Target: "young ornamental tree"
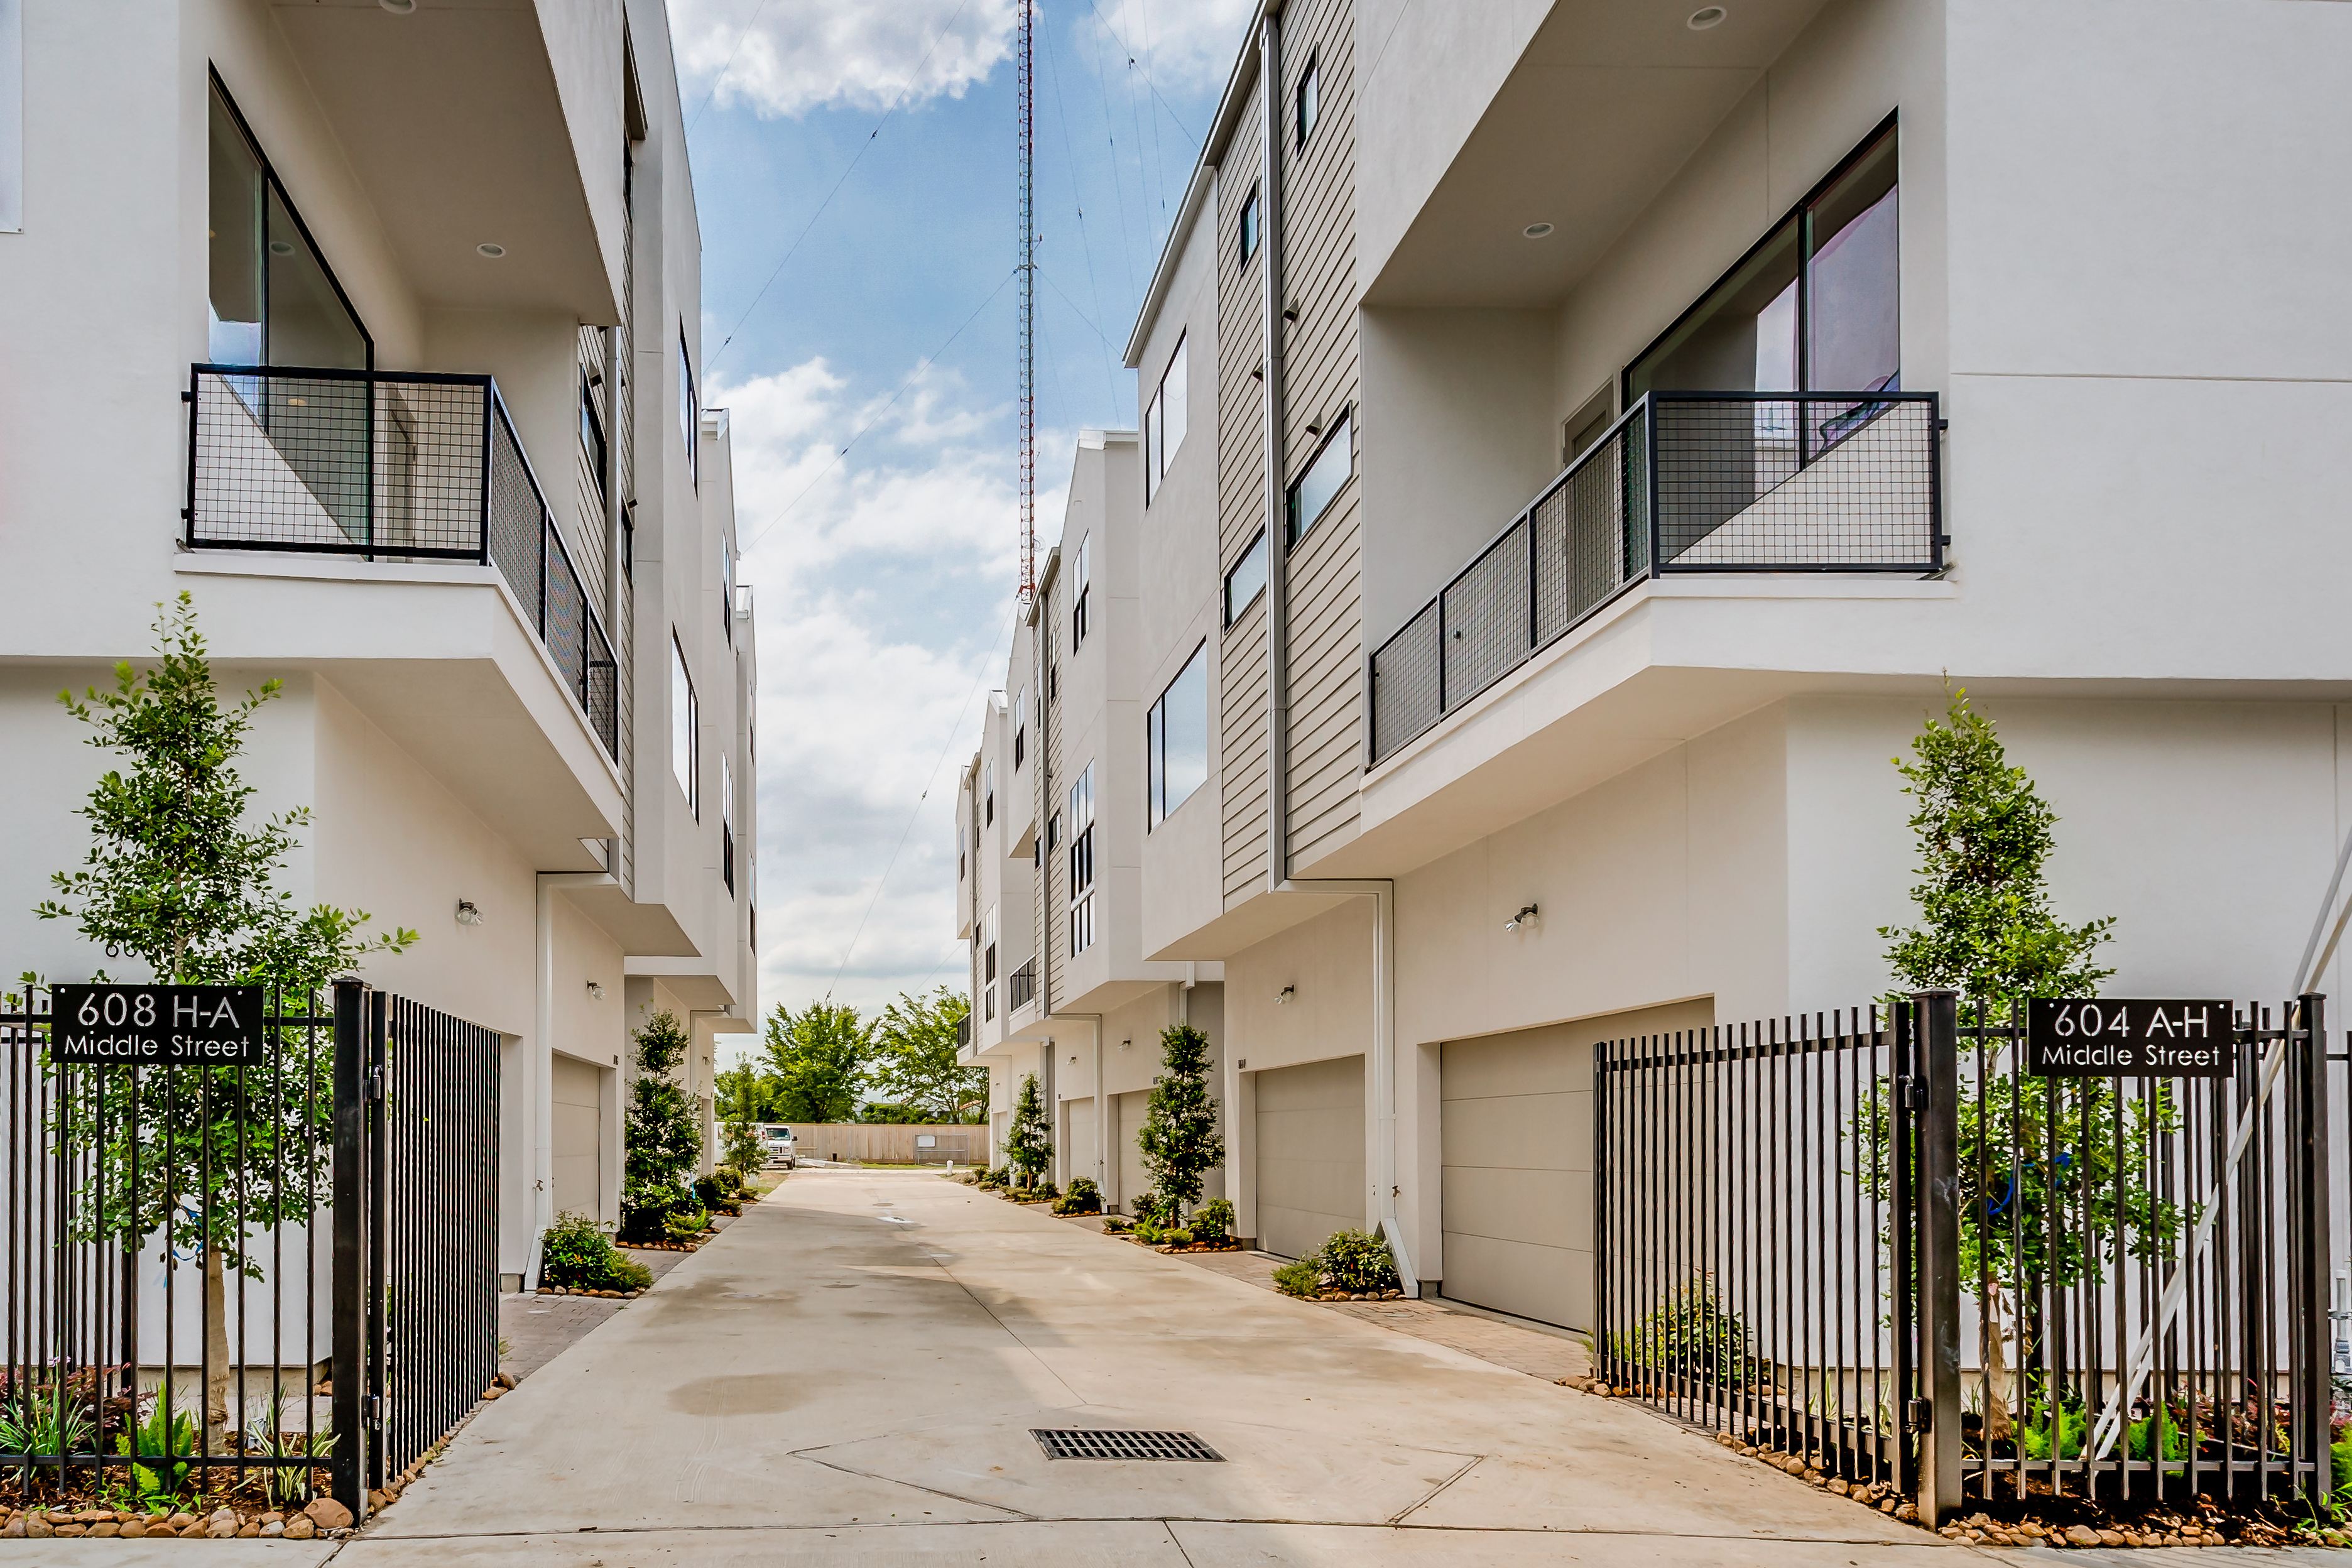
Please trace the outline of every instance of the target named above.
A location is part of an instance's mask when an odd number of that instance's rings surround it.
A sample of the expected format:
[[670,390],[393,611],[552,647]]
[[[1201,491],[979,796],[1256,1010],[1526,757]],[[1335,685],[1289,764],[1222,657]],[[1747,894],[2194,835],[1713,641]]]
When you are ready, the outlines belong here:
[[962,1123],[985,1113],[988,1092],[987,1068],[959,1062],[958,1026],[969,1011],[969,1001],[941,986],[926,997],[905,992],[886,1008],[875,1026],[875,1083],[887,1101],[919,1113],[908,1119],[944,1124]]
[[[2124,1127],[2121,1150],[2144,1150],[2178,1122],[2166,1092],[2118,1105],[2112,1079],[2052,1079],[1990,1069],[1957,1107],[1962,1267],[1988,1330],[1982,1434],[1989,1444],[2014,1440],[2017,1396],[2007,1365],[2012,1342],[2021,1365],[2031,1365],[2040,1337],[2036,1309],[2046,1290],[2101,1278],[2120,1255],[2153,1259],[2168,1253],[2179,1215],[2126,1155],[2119,1184],[2117,1139],[2053,1135],[2053,1128]],[[1911,761],[1895,760],[1916,806],[1909,823],[1916,839],[1920,879],[1911,891],[1921,919],[1914,926],[1880,928],[1898,994],[1938,987],[1958,992],[1965,1015],[2001,1023],[2032,997],[2095,996],[2113,971],[2095,961],[2116,921],[2107,918],[2071,925],[2055,916],[2045,875],[2058,818],[2023,768],[2011,765],[1992,724],[1955,689],[1941,722],[1930,717],[1913,742]],[[1885,1195],[1891,1142],[1885,1084],[1870,1111],[1873,1147],[1864,1175],[1875,1196]]]
[[[52,877],[57,896],[35,907],[39,919],[69,920],[92,944],[146,967],[154,984],[261,984],[287,1015],[317,1016],[313,994],[375,952],[399,952],[419,939],[414,930],[368,936],[368,914],[323,904],[302,910],[277,879],[310,815],[300,805],[256,820],[237,765],[258,710],[281,690],[274,679],[226,705],[219,700],[190,595],[184,593],[155,620],[156,658],[147,670],[118,664],[112,689],[59,695],[66,710],[90,728],[89,743],[126,762],[100,777],[79,814],[89,823],[89,847],[79,869]],[[239,1068],[113,1068],[81,1070],[49,1129],[96,1157],[95,1179],[73,1194],[75,1237],[142,1244],[169,1229],[175,1249],[202,1249],[209,1376],[206,1395],[207,1448],[218,1449],[226,1436],[229,1363],[225,1305],[225,1275],[262,1276],[247,1238],[283,1224],[307,1222],[331,1184],[332,1055],[303,1029],[285,1029],[264,1064]]]
[[1007,1163],[1018,1173],[1021,1186],[1034,1186],[1038,1176],[1049,1168],[1054,1152],[1048,1120],[1042,1100],[1038,1078],[1034,1072],[1024,1077],[1002,1147]]
[[1217,1128],[1217,1102],[1208,1089],[1208,1041],[1198,1029],[1181,1023],[1162,1031],[1163,1073],[1155,1079],[1137,1141],[1141,1162],[1153,1179],[1154,1187],[1170,1207],[1169,1221],[1180,1224],[1187,1211],[1201,1199],[1204,1173],[1221,1164],[1225,1153]]
[[692,1184],[702,1150],[695,1104],[674,1077],[692,1041],[674,1015],[666,1009],[655,1013],[635,1035],[635,1073],[625,1114],[621,1232],[625,1240],[661,1240],[666,1234],[664,1223],[672,1214],[694,1208]]

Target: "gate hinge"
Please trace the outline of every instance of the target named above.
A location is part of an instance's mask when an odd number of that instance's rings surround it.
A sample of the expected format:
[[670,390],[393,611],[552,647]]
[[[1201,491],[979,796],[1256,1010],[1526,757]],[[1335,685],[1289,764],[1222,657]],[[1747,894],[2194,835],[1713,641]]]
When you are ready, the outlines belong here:
[[381,1426],[383,1415],[383,1398],[381,1394],[372,1394],[364,1396],[363,1419],[372,1426]]
[[1897,1089],[1900,1105],[1906,1110],[1919,1110],[1927,1109],[1929,1098],[1927,1079],[1922,1075],[1904,1075],[1897,1079]]
[[365,1098],[370,1100],[382,1100],[384,1097],[384,1075],[382,1067],[372,1066],[368,1069],[365,1087]]
[[1933,1430],[1933,1402],[1928,1399],[1920,1398],[1906,1401],[1906,1429],[1916,1434],[1927,1434]]

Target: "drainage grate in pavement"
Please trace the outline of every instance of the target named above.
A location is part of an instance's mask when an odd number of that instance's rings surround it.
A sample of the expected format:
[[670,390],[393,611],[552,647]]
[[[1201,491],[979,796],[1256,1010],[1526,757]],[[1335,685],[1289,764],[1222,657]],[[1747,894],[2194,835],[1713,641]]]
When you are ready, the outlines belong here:
[[1223,1457],[1192,1433],[1108,1429],[1032,1429],[1048,1458],[1224,1462]]

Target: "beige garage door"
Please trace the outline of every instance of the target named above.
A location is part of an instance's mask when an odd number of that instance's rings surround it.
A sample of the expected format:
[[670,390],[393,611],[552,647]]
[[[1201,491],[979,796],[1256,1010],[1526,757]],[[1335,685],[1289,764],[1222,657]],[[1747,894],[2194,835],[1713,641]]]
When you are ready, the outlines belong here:
[[554,1210],[559,1214],[578,1214],[600,1220],[614,1217],[601,1214],[602,1093],[604,1074],[611,1069],[559,1054],[552,1056],[551,1099],[551,1170]]
[[1712,1004],[1704,1001],[1617,1014],[1570,1024],[1444,1045],[1442,1048],[1444,1295],[1479,1306],[1569,1327],[1590,1330],[1592,1320],[1592,1042],[1711,1024]]
[[1080,1177],[1099,1182],[1094,1126],[1096,1104],[1092,1098],[1064,1101],[1065,1140],[1061,1152],[1065,1184]]
[[1362,1055],[1256,1073],[1257,1205],[1260,1247],[1291,1258],[1314,1251],[1334,1229],[1365,1227],[1365,1066]]
[[1136,1139],[1149,1109],[1149,1091],[1132,1091],[1110,1097],[1118,1146],[1120,1210],[1131,1213],[1130,1202],[1151,1185],[1151,1178],[1143,1166]]

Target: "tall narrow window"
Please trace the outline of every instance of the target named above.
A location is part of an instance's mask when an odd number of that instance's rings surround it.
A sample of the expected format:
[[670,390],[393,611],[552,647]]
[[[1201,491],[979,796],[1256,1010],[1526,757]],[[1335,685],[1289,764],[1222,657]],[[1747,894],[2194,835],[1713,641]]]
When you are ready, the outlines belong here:
[[678,342],[679,416],[689,479],[698,489],[698,401],[690,354],[682,326]]
[[1095,843],[1094,838],[1095,805],[1091,763],[1087,764],[1071,787],[1068,796],[1068,849],[1070,953],[1074,958],[1092,945],[1095,936]]
[[1090,538],[1081,538],[1076,553],[1073,573],[1072,644],[1074,654],[1084,641],[1089,629],[1090,587],[1088,551]]
[[983,1018],[993,1019],[996,1011],[996,981],[998,976],[999,949],[998,907],[992,903],[983,917],[981,937],[982,944],[982,969],[984,990],[983,1004]]
[[721,587],[720,611],[723,630],[729,641],[732,642],[732,625],[734,617],[735,586],[735,561],[730,540],[722,535],[719,541]]
[[1254,186],[1242,205],[1238,216],[1237,226],[1238,259],[1245,265],[1255,253],[1259,244],[1261,217],[1259,190]]
[[1267,581],[1266,541],[1265,531],[1260,530],[1244,553],[1225,574],[1223,588],[1223,621],[1228,629],[1265,590]]
[[580,409],[580,437],[583,454],[593,474],[600,500],[605,493],[608,454],[608,446],[594,394],[594,384],[583,376],[581,388]]
[[1151,398],[1145,422],[1145,459],[1146,500],[1148,505],[1171,468],[1174,455],[1183,443],[1187,426],[1187,342],[1181,336]]
[[210,88],[208,139],[209,323],[207,353],[215,363],[366,370],[371,363],[371,342],[217,79]]
[[735,889],[735,838],[733,827],[735,806],[732,777],[731,758],[722,752],[721,850],[722,880],[731,894]]
[[698,820],[699,814],[696,740],[699,726],[695,689],[681,645],[674,630],[672,647],[671,736],[673,771],[691,812]]
[[992,759],[985,763],[983,773],[983,791],[984,796],[983,817],[984,825],[992,826],[993,818],[993,763]]
[[1296,98],[1296,133],[1297,149],[1304,151],[1319,115],[1319,76],[1318,60],[1311,57],[1298,81]]
[[1156,827],[1205,781],[1207,770],[1208,710],[1204,642],[1150,710],[1147,719],[1148,826]]
[[1025,757],[1025,735],[1027,724],[1027,693],[1024,686],[1016,691],[1011,709],[1011,714],[1015,726],[1013,742],[1013,768],[1016,773],[1023,767]]
[[1322,519],[1352,472],[1351,418],[1342,416],[1299,479],[1291,485],[1288,495],[1289,539],[1295,544]]

